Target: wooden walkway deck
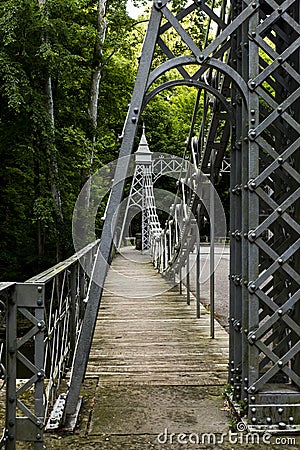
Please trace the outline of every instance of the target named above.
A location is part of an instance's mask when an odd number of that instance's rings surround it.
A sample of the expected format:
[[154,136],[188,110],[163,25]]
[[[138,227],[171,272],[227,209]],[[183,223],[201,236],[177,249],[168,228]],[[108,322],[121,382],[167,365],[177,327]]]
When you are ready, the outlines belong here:
[[[107,279],[91,351],[85,384],[91,397],[91,382],[94,394],[90,401],[91,408],[85,434],[86,440],[99,448],[139,450],[161,449],[161,443],[157,440],[161,433],[222,433],[228,431],[228,415],[224,408],[223,389],[227,379],[228,347],[228,335],[219,324],[215,323],[216,331],[214,340],[210,338],[209,313],[202,307],[200,320],[196,318],[196,307],[194,297],[188,307],[185,295],[179,295],[179,288],[170,288],[169,284],[155,271],[147,256],[127,247],[114,260]],[[175,450],[183,447],[169,443],[165,448]]]
[[114,260],[107,279],[90,356],[87,374],[99,377],[100,385],[140,384],[155,385],[222,385],[226,383],[228,358],[228,335],[218,323],[216,323],[216,337],[213,341],[209,336],[209,313],[202,307],[200,320],[196,318],[195,301],[188,306],[183,295],[179,295],[178,288],[171,288],[168,284],[154,269],[147,256],[131,248],[126,248]]

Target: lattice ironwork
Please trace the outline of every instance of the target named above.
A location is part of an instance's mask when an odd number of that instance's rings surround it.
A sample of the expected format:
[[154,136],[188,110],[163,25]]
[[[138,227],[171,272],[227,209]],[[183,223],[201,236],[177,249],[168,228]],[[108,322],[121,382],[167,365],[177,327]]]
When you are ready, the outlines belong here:
[[[299,5],[295,2],[282,2],[266,1],[248,22],[249,48],[248,96],[249,100],[248,131],[248,173],[245,187],[248,206],[248,225],[244,230],[248,257],[248,273],[243,273],[248,282],[248,320],[243,329],[247,339],[245,350],[248,360],[247,380],[249,397],[249,421],[252,426],[287,429],[300,424],[300,383],[299,296],[300,267],[299,263],[300,229],[299,200],[300,196],[299,113],[300,76],[299,71]],[[274,406],[268,405],[274,400]]]
[[[44,448],[43,439],[43,432],[53,406],[62,391],[68,392],[66,377],[72,368],[73,359],[82,322],[84,316],[86,295],[89,281],[82,267],[93,264],[93,256],[99,243],[95,242],[67,260],[24,283],[14,283],[10,288],[10,294],[7,300],[6,327],[6,355],[8,376],[6,386],[6,424],[5,443],[8,450],[16,449],[16,441],[25,441],[34,442],[35,450]],[[59,418],[54,422],[52,417],[52,422],[47,426],[51,428],[59,425]],[[82,260],[89,259],[89,263]]]

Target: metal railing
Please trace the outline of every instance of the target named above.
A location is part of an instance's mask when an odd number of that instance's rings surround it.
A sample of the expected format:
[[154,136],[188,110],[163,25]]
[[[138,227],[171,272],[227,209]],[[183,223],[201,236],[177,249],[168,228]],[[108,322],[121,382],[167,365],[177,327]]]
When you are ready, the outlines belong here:
[[34,443],[34,449],[43,449],[43,434],[45,429],[57,428],[64,419],[64,405],[68,395],[68,382],[84,316],[90,279],[84,268],[92,267],[99,242],[95,241],[68,259],[23,283],[0,284],[0,326],[6,334],[6,347],[0,340],[0,354],[1,358],[0,373],[6,383],[6,422],[1,443],[9,450],[16,449],[16,441],[26,441]]

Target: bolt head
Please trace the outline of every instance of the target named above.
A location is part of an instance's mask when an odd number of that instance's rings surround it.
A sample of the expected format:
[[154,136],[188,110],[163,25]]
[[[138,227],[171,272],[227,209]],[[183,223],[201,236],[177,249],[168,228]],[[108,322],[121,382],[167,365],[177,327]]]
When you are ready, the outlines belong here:
[[282,157],[279,157],[277,160],[279,165],[282,165],[284,161]]

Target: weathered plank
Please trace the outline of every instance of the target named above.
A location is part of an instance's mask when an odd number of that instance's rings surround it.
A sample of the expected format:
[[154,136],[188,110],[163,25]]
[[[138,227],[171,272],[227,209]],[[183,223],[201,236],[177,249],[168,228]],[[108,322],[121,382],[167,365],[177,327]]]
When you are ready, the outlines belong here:
[[223,385],[227,379],[228,335],[217,322],[216,325],[216,339],[211,339],[209,335],[210,326],[209,315],[205,309],[201,308],[201,318],[197,320],[195,302],[192,297],[191,305],[186,305],[185,295],[179,295],[178,289],[173,287],[155,271],[147,256],[132,249],[127,249],[116,257],[109,272],[105,286],[105,291],[99,313],[87,371],[87,375],[99,377],[99,385],[179,385]]

